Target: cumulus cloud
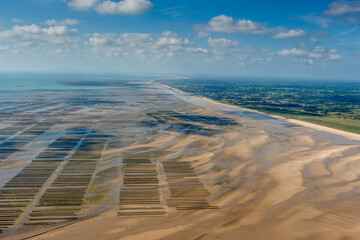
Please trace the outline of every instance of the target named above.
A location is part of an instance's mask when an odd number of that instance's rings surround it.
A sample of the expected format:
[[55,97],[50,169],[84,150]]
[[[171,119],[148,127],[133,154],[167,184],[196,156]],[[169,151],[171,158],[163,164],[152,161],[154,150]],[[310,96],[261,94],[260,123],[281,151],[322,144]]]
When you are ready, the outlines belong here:
[[327,59],[332,60],[338,60],[342,57],[340,55],[336,54],[330,54],[329,58]]
[[254,22],[250,20],[242,19],[238,20],[234,20],[232,17],[224,15],[220,15],[213,18],[205,25],[196,25],[194,29],[198,31],[204,36],[209,35],[211,32],[230,33],[256,34],[263,34],[269,31],[264,26],[259,23]]
[[324,56],[322,54],[313,52],[310,52],[309,55],[310,58],[321,58]]
[[5,45],[6,46],[0,46],[0,51],[9,50],[9,46]]
[[312,43],[318,43],[321,41],[317,38],[311,37],[307,39],[309,40],[308,41]]
[[265,64],[271,62],[272,62],[272,58],[264,58],[261,57],[257,58],[251,60],[252,63],[261,64]]
[[306,35],[306,31],[299,29],[288,30],[282,27],[272,28],[266,28],[264,24],[255,22],[250,20],[243,19],[235,20],[232,17],[224,15],[220,15],[213,18],[205,25],[195,25],[194,29],[198,32],[198,37],[206,37],[211,35],[211,33],[228,33],[251,34],[261,34],[272,33],[274,34],[273,38],[278,39],[285,38],[289,38],[302,37]]
[[250,60],[249,54],[255,55],[260,54],[262,55],[266,53],[247,47],[243,47],[240,42],[224,38],[210,38],[209,36],[207,43],[209,50],[207,56],[209,57],[204,61],[211,62],[223,62],[240,64],[244,64]]
[[306,32],[303,30],[300,29],[288,30],[280,28],[278,33],[273,36],[273,38],[278,39],[291,38],[302,37],[306,35]]
[[307,56],[308,54],[308,52],[304,50],[293,48],[291,49],[285,49],[281,51],[278,52],[278,55],[283,56],[293,56],[298,57]]
[[76,10],[87,10],[91,9],[96,11],[102,14],[119,14],[124,15],[128,14],[130,15],[139,14],[144,12],[153,8],[153,4],[148,0],[124,0],[120,1],[102,0],[71,0],[68,4],[70,7]]
[[[315,53],[323,53],[327,51],[327,49],[325,47],[321,46],[316,46],[312,51]],[[337,50],[335,49],[330,49],[332,50],[328,50],[330,51]]]
[[318,46],[308,51],[295,48],[289,49],[285,49],[277,52],[278,55],[284,57],[292,57],[300,61],[301,62],[305,62],[311,64],[313,64],[315,59],[316,60],[321,61],[321,60],[334,61],[338,60],[342,57],[340,55],[336,54],[337,50],[338,49],[327,49],[321,46]]
[[114,34],[102,34],[94,33],[89,39],[88,44],[93,47],[93,51],[100,54],[103,52],[108,55],[119,56],[119,55],[128,56],[132,54],[136,56],[145,58],[162,57],[170,57],[181,54],[187,51],[195,51],[188,48],[192,43],[187,39],[180,38],[177,34],[167,31],[158,36],[153,36],[149,34],[137,33],[126,33],[118,35]]
[[22,20],[17,18],[12,18],[12,22],[15,23],[22,23]]
[[92,8],[101,0],[72,0],[67,4],[72,8],[78,10],[89,10],[87,9]]
[[328,9],[320,13],[311,13],[307,15],[298,17],[302,21],[318,25],[323,28],[328,28],[330,25],[338,22],[354,24],[359,24],[360,22],[359,16],[360,10],[360,0],[352,1],[348,1],[339,1],[333,2],[328,5]]
[[208,41],[208,46],[216,48],[235,48],[239,46],[241,44],[237,41],[229,40],[230,39],[221,38],[217,39],[209,38]]
[[208,46],[212,49],[211,53],[214,55],[222,56],[226,56],[225,55],[229,57],[234,55],[238,55],[240,53],[254,53],[256,50],[252,48],[248,47],[242,47],[240,42],[224,38],[208,38]]
[[79,23],[79,21],[75,19],[65,19],[58,22],[54,19],[50,19],[45,22],[45,24],[50,25],[78,25]]
[[58,44],[62,44],[74,42],[76,40],[72,37],[77,34],[77,30],[68,28],[66,25],[52,26],[45,28],[43,28],[35,24],[30,25],[26,25],[22,26],[16,25],[13,28],[8,30],[0,31],[0,40],[17,43],[21,45],[35,45],[41,43]]
[[341,15],[351,13],[360,13],[360,1],[340,1],[336,2],[332,2],[331,5],[330,3],[327,10],[323,12],[324,14],[329,15]]
[[102,2],[96,6],[95,11],[96,9],[99,13],[106,14],[139,14],[144,12],[153,8],[153,4],[150,1],[146,0],[124,0],[119,2],[115,2],[107,0]]
[[190,48],[190,47],[186,49],[187,52],[197,55],[206,55],[210,52],[209,51],[208,49],[200,48]]

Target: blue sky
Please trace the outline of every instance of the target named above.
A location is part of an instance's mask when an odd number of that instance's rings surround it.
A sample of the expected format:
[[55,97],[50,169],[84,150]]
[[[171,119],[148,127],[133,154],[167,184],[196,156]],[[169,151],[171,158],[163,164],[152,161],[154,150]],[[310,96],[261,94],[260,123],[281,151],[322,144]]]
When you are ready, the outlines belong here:
[[162,0],[13,0],[0,2],[0,71],[26,71],[141,74],[218,75],[273,77],[288,77],[336,79],[360,79],[360,1],[288,0],[275,1],[257,0],[250,1],[234,0],[211,1],[199,0],[168,1]]

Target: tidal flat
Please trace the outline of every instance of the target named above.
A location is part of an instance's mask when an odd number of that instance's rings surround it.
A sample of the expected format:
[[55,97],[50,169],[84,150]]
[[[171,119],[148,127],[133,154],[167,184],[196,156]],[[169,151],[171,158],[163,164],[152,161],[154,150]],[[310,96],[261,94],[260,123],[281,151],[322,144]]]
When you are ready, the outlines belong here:
[[239,108],[223,105],[184,95],[150,80],[131,79],[120,81],[111,81],[104,84],[98,80],[64,82],[66,88],[3,92],[0,97],[0,239],[132,239],[200,239],[204,240],[217,239],[357,239],[360,234],[360,135],[349,137],[320,130],[268,115],[245,111]]

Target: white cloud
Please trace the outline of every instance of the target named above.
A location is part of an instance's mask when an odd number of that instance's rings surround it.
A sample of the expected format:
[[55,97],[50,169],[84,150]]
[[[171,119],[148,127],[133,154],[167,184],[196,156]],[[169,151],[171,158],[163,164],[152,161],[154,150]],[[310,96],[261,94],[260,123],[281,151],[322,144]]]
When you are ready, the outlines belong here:
[[321,61],[333,61],[338,60],[342,57],[339,55],[333,53],[337,53],[337,49],[327,49],[321,46],[318,46],[308,51],[294,48],[292,49],[285,49],[276,53],[280,56],[287,57],[292,57],[296,59],[300,62],[312,64],[314,64],[314,60]]
[[335,36],[339,37],[337,36],[342,36],[350,34],[358,30],[358,26],[356,26],[351,29],[343,31],[335,35]]
[[72,0],[67,4],[72,8],[78,10],[89,10],[87,9],[92,8],[101,0]]
[[335,21],[331,18],[323,16],[321,16],[315,13],[311,13],[309,14],[304,16],[300,16],[299,19],[305,22],[306,22],[318,25],[323,28],[325,28],[329,27],[330,24],[334,22]]
[[230,17],[223,15],[219,15],[221,16],[214,17],[208,24],[209,27],[211,31],[217,32],[236,33],[257,34],[261,34],[266,32],[266,28],[260,24],[254,22],[250,20],[242,19],[236,21],[231,17]]
[[334,54],[330,54],[329,59],[329,60],[334,61],[338,60],[342,57],[340,55]]
[[244,53],[248,54],[252,54],[252,56],[259,54],[263,55],[264,53],[248,47],[242,47],[240,42],[224,38],[208,38],[207,43],[210,49],[207,54],[208,58],[205,60],[208,62],[221,62],[246,64],[242,61],[249,61],[249,55],[245,55]]
[[272,62],[272,58],[264,58],[260,57],[258,58],[252,59],[251,62],[258,64],[265,64],[271,62]]
[[229,33],[252,34],[259,34],[274,33],[273,38],[277,39],[286,38],[302,37],[306,35],[306,31],[299,29],[288,30],[282,27],[272,28],[273,29],[266,28],[264,24],[245,19],[234,20],[232,17],[224,15],[220,15],[215,17],[214,17],[205,25],[195,25],[194,29],[198,32],[198,37],[200,38],[209,36],[213,33]]
[[26,25],[22,26],[16,25],[11,29],[2,31],[0,33],[0,40],[12,42],[17,43],[21,45],[34,45],[42,43],[57,44],[64,44],[74,42],[75,40],[72,36],[78,33],[76,29],[70,29],[65,25],[55,26],[51,26],[47,28],[42,28],[35,24],[31,25]]
[[318,31],[311,34],[313,35],[311,36],[316,37],[328,37],[330,34],[327,32]]
[[312,52],[310,52],[309,55],[310,58],[322,58],[323,56],[323,54]]
[[197,35],[199,39],[200,38],[207,37],[211,35],[211,33],[204,31],[199,31]]
[[0,51],[9,50],[9,46],[5,45],[6,46],[0,46]]
[[327,51],[326,48],[325,48],[321,46],[316,46],[312,51],[312,52],[317,53],[323,53]]
[[196,25],[195,28],[203,36],[208,36],[211,32],[230,33],[256,34],[263,34],[269,31],[262,24],[254,22],[250,20],[242,19],[236,21],[232,17],[224,15],[220,15],[211,19],[205,26],[201,25]]
[[360,23],[359,21],[360,20],[353,17],[347,17],[346,20],[348,22],[354,24]]
[[360,1],[340,1],[338,2],[333,2],[330,4],[329,5],[327,10],[323,12],[325,13],[323,14],[332,15],[341,15],[351,13],[360,13]]
[[12,21],[14,23],[22,23],[23,21],[22,20],[17,18],[13,18]]
[[78,25],[79,23],[79,21],[75,19],[65,19],[59,22],[58,22],[54,19],[50,19],[45,22],[45,24],[50,25]]
[[209,38],[208,39],[208,46],[215,48],[235,48],[239,46],[241,44],[237,41],[233,41],[228,39],[222,38],[217,39]]
[[321,41],[317,38],[311,37],[308,39],[309,42],[314,43],[318,43]]
[[280,29],[278,34],[277,32],[277,34],[273,36],[273,38],[278,39],[291,38],[302,37],[306,35],[306,32],[304,30],[298,29],[290,30]]
[[279,52],[278,51],[278,55],[283,56],[290,56],[301,57],[309,55],[307,51],[294,48],[290,49],[285,49]]
[[61,54],[65,51],[62,49],[56,49],[55,52],[57,54]]
[[246,48],[242,47],[240,42],[224,38],[208,38],[208,46],[212,48],[211,54],[213,55],[222,56],[228,56],[228,57],[230,61],[232,56],[238,55],[240,53],[253,53],[257,50],[247,47]]
[[100,54],[105,53],[105,55],[118,56],[128,56],[132,55],[144,58],[149,58],[170,57],[180,55],[185,52],[206,51],[198,49],[196,50],[191,50],[187,47],[192,44],[189,40],[180,38],[177,34],[167,31],[158,36],[153,36],[149,34],[137,33],[126,33],[118,35],[114,34],[100,34],[96,33],[91,36],[88,43],[96,54]]
[[139,14],[144,12],[153,8],[153,4],[150,1],[146,0],[124,0],[119,2],[115,2],[107,0],[102,2],[95,7],[95,10],[103,14]]
[[207,50],[209,49],[199,48],[187,48],[186,51],[196,55],[207,55],[209,51]]
[[142,13],[153,8],[153,4],[148,0],[123,0],[119,1],[103,0],[72,0],[67,4],[73,9],[82,11],[83,10],[87,10],[91,9],[96,11],[102,14],[120,14],[124,15],[127,14],[131,15],[138,14]]

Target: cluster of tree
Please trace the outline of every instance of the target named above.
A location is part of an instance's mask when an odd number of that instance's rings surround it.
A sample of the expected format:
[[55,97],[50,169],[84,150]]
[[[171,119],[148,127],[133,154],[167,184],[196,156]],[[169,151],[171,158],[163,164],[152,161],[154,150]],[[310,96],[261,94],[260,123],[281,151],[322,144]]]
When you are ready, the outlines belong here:
[[265,111],[292,114],[299,114],[319,116],[331,116],[339,118],[356,119],[360,119],[360,83],[331,82],[315,81],[283,81],[271,80],[255,81],[245,80],[189,79],[181,80],[162,81],[166,84],[197,96],[207,97],[219,101],[223,101],[245,107],[257,109]]

